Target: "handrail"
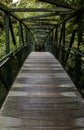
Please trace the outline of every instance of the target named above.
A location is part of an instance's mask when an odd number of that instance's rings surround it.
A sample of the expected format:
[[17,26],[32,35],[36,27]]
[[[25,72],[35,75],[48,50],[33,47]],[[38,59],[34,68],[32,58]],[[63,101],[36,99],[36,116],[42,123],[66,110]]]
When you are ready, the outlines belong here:
[[[84,8],[80,8],[73,12],[73,14],[66,16],[68,17],[63,17],[63,20],[56,25],[48,34],[45,39],[45,43],[46,43],[44,47],[45,49],[45,50],[49,51],[55,55],[56,57],[61,63],[73,80],[73,81],[76,85],[79,90],[81,91],[81,88],[84,88],[84,80],[83,82],[84,78],[84,53],[82,52],[80,47],[83,47],[81,46],[83,35],[83,31],[84,31],[82,27],[84,16],[83,18]],[[70,34],[68,38],[68,45],[66,45],[66,38],[67,34],[66,32],[68,31],[66,25],[69,20],[73,20],[74,24],[71,26],[73,26],[72,30],[68,30],[70,31]],[[73,47],[74,41],[77,36],[77,48],[75,48]],[[54,44],[48,44],[52,42]],[[69,62],[70,60],[71,62],[71,63]],[[60,30],[60,34],[59,32]],[[70,36],[70,40],[69,38]]]
[[9,61],[11,56],[13,56],[18,53],[21,49],[26,47],[27,46],[29,45],[23,45],[25,46],[21,46],[15,50],[9,53],[1,59],[0,60],[0,68],[7,62]]
[[4,58],[4,61],[0,64],[0,68],[2,68],[3,65],[11,59],[8,57],[7,56],[5,60]]
[[12,55],[20,50],[23,46],[20,46],[20,47],[13,51],[12,51],[6,55],[1,59],[0,58],[0,63],[4,61],[4,60]]
[[[25,59],[28,55],[30,53],[31,49],[34,46],[30,46],[30,42],[32,42],[32,45],[34,45],[33,43],[34,39],[33,35],[31,31],[28,27],[17,15],[12,12],[11,12],[8,10],[10,9],[5,6],[0,2],[0,10],[4,12],[5,16],[5,25],[6,31],[5,29],[6,33],[6,55],[1,59],[0,60],[0,83],[1,87],[4,86],[4,88],[8,91],[10,86],[11,86],[17,74]],[[16,40],[15,34],[13,28],[14,30],[11,19],[10,15],[11,16],[16,20],[17,20],[19,24],[19,28],[17,28],[19,33],[18,32],[19,40],[19,47],[15,48],[15,50],[11,51],[10,46],[10,35],[11,32],[11,37],[14,45],[17,45]],[[23,31],[25,31],[25,32],[23,35]],[[10,33],[8,32],[10,31]],[[15,67],[16,66],[18,67]]]
[[78,54],[84,57],[84,54],[77,50],[77,49],[69,47],[66,45],[59,44],[63,47],[65,47],[71,50],[72,50]]
[[[72,58],[72,54],[75,58],[74,57],[75,68],[76,68],[75,72],[76,78],[76,82],[78,79],[77,75],[80,71],[81,74],[81,63],[83,63],[84,63],[84,61],[82,57],[84,57],[84,55],[80,50],[80,43],[82,43],[82,25],[81,27],[82,19],[82,13],[84,13],[84,8],[74,8],[64,3],[61,3],[61,7],[65,7],[62,9],[71,11],[72,12],[68,14],[63,13],[63,16],[65,16],[58,24],[54,21],[57,19],[53,18],[51,18],[49,19],[53,19],[50,21],[47,19],[45,18],[52,16],[50,17],[57,15],[62,15],[61,11],[60,10],[56,8],[57,9],[37,8],[33,8],[33,10],[28,8],[23,9],[23,8],[10,9],[5,6],[0,2],[0,8],[6,15],[6,45],[9,45],[5,47],[7,49],[6,53],[8,53],[7,55],[3,57],[0,61],[0,68],[1,70],[6,67],[6,69],[7,73],[9,73],[7,69],[7,67],[8,67],[10,71],[11,65],[11,60],[13,57],[14,61],[15,59],[19,60],[17,61],[18,66],[22,64],[21,58],[19,61],[20,55],[18,52],[22,49],[23,49],[22,53],[26,51],[25,48],[26,50],[25,46],[29,47],[30,50],[32,46],[31,45],[27,43],[34,41],[35,39],[33,38],[36,38],[37,46],[41,41],[44,49],[44,45],[47,41],[48,39],[48,43],[52,41],[53,45],[58,46],[57,48],[53,48],[59,59],[60,51],[61,49],[61,60],[65,62],[64,65],[66,66],[69,56],[69,53]],[[19,23],[19,42],[21,43],[19,47],[13,51],[10,52],[10,48],[9,44],[10,40],[9,35],[9,28],[12,35],[12,38],[14,45],[16,44],[13,28],[10,15],[11,16],[16,19]],[[74,20],[74,25],[79,25],[75,29],[73,28],[71,36],[69,43],[69,46],[64,43],[66,42],[65,38],[66,32],[65,34],[66,26],[66,22],[70,20]],[[31,12],[36,11],[34,10],[41,12],[48,12],[50,11],[52,13],[49,13],[33,16],[27,18],[21,19],[13,12],[20,11],[20,12],[24,11],[28,11]],[[74,41],[75,37],[76,33],[78,37],[77,48],[72,48],[73,46]],[[52,3],[56,2],[54,3],[59,6],[60,2],[53,0],[50,2],[50,0],[48,0],[46,1]],[[38,31],[35,33],[34,29],[38,30],[39,29],[43,29],[42,31]],[[43,31],[46,31],[44,30],[48,30],[46,34],[43,35]],[[32,33],[37,34],[38,35],[34,37]],[[41,20],[40,22],[38,21],[38,23],[33,20]],[[8,64],[10,64],[9,66],[3,66],[7,63]],[[28,20],[29,22],[29,24],[28,24],[24,22]],[[30,23],[30,19],[32,23],[32,19],[34,22],[33,24]],[[61,30],[60,34],[58,33],[59,29],[58,31],[59,28]],[[25,29],[25,36],[23,33],[24,30],[22,29]],[[41,21],[44,20],[47,20],[46,22]],[[9,76],[8,79],[12,77],[8,75]],[[77,68],[78,66],[79,70],[77,70]],[[67,9],[63,9],[65,8],[69,8]],[[35,42],[35,46],[36,48],[36,44]],[[78,71],[76,73],[76,70]],[[58,49],[59,46],[59,51]],[[42,0],[44,1],[46,0]],[[64,12],[66,12],[65,10]],[[66,56],[65,54],[66,52]],[[80,63],[78,63],[79,61]],[[37,41],[38,39],[38,42]],[[16,54],[17,53],[17,56]],[[22,57],[23,59],[23,56]]]

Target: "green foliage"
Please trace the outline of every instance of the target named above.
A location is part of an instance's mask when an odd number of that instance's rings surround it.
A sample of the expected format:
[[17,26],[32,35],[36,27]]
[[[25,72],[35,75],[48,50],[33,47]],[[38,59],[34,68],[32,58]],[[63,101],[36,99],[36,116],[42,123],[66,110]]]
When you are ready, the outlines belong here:
[[8,7],[12,7],[12,4],[13,0],[5,0],[1,1],[1,2]]
[[80,50],[83,54],[84,52],[84,45],[82,43],[80,46]]
[[0,11],[0,58],[4,56],[5,54],[5,27],[4,16],[4,12]]
[[59,0],[61,3],[61,1],[69,4],[72,5],[79,7],[84,6],[84,1],[82,0]]
[[6,49],[5,44],[5,39],[3,38],[5,35],[5,33],[4,33],[0,35],[0,58],[2,58],[5,54],[5,47]]

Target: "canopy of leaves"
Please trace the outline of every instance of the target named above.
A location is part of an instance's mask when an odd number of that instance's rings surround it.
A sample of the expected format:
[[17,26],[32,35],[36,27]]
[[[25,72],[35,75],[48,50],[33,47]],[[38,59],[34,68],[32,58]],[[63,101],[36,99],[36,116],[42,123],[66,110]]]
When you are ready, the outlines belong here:
[[1,1],[3,4],[9,7],[12,7],[13,0],[5,0]]
[[[84,0],[65,0],[63,1],[69,4],[72,5],[79,7],[80,7],[84,6]],[[64,0],[59,0],[62,1]]]

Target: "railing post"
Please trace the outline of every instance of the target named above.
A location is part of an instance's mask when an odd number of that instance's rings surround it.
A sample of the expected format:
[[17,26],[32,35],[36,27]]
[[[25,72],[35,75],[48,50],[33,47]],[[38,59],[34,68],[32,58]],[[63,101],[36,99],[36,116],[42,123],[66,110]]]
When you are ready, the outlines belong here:
[[82,45],[82,14],[79,14],[78,17],[78,50],[81,43]]
[[10,30],[13,42],[14,45],[16,45],[16,40],[14,34],[13,27],[12,26],[11,19],[9,17],[10,22],[9,20],[10,26]]
[[45,51],[49,50],[48,49],[49,37],[49,35],[48,35],[45,41],[44,48]]
[[74,38],[77,30],[73,30],[70,42],[69,47],[67,51],[65,61],[65,65],[63,66],[66,66],[67,62],[71,49],[69,49],[73,47],[72,46],[74,42]]
[[19,43],[21,47],[22,42],[21,31],[21,22],[19,20]]
[[49,33],[48,38],[47,49],[47,51],[50,51],[50,47],[51,39],[51,33]]
[[[9,13],[6,13],[5,19],[6,31],[6,54],[10,53],[10,37],[9,30],[10,25],[9,21],[10,23],[10,18]],[[12,73],[11,69],[12,71],[11,66],[11,61],[9,62],[8,63],[6,66],[7,80],[7,89],[9,89],[10,84],[11,86],[12,80]]]
[[53,53],[53,48],[54,42],[53,44],[54,40],[54,33],[52,29],[51,36],[51,41],[50,50],[53,54],[54,52]]
[[25,41],[28,45],[28,31],[26,25],[25,28]]
[[54,30],[52,30],[52,45],[54,41]]
[[28,33],[28,41],[30,45],[30,33]]
[[10,53],[10,42],[9,29],[9,17],[10,17],[8,13],[6,13],[5,21],[6,27],[6,54]]
[[24,34],[22,24],[21,25],[21,29],[22,41],[23,46],[24,44],[24,35],[23,32]]
[[59,41],[59,44],[61,44],[62,40],[62,35],[63,31],[63,27],[62,25],[61,29]]
[[63,43],[62,51],[62,55],[61,62],[62,60],[62,65],[64,65],[65,55],[65,46],[64,48],[65,42],[65,20],[62,25],[63,31],[63,35],[62,33],[63,38],[62,45]]
[[19,40],[20,44],[24,45],[24,41],[23,30],[21,21],[19,21]]
[[51,39],[53,45],[54,35],[53,36],[54,32],[53,31],[55,30],[52,30],[52,32],[51,36],[52,34]]
[[[79,82],[81,77],[81,58],[80,54],[77,53],[76,55],[75,64],[75,82],[78,87],[79,87]],[[78,46],[77,50],[80,52],[79,48],[82,43],[82,14],[79,14],[78,17]],[[79,89],[80,89],[81,88],[79,88]]]
[[59,53],[58,40],[58,28],[57,26],[55,32],[55,36],[56,48],[56,54],[55,54],[58,59],[59,57]]
[[75,82],[77,86],[78,89],[81,89],[79,87],[79,83],[81,76],[81,56],[77,53],[75,53]]
[[55,36],[56,44],[58,44],[58,27],[56,27]]

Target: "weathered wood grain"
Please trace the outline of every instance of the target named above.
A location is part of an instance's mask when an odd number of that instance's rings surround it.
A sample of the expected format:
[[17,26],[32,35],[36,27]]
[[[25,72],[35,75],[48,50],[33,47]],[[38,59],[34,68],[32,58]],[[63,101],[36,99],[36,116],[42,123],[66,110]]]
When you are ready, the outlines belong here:
[[59,63],[55,58],[54,56],[47,52],[32,52],[28,57],[22,67],[12,87],[11,88],[9,93],[0,111],[0,130],[84,130],[84,102],[75,86],[67,74]]

